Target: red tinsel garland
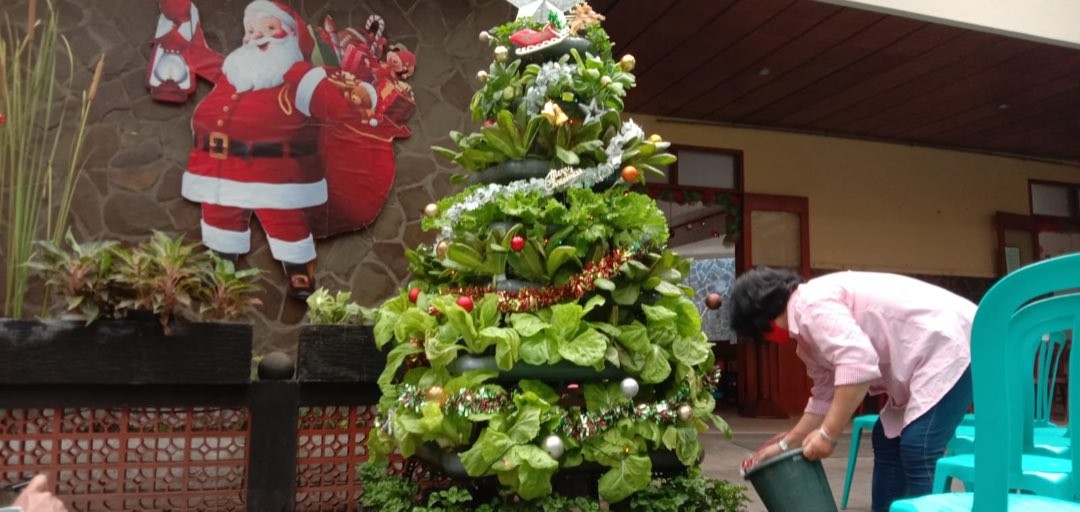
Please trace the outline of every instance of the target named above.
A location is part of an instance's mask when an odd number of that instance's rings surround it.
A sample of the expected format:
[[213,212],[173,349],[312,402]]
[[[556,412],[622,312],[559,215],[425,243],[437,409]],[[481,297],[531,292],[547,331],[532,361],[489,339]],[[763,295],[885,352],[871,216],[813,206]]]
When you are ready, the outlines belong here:
[[[489,293],[496,293],[498,297],[498,308],[500,312],[533,312],[557,304],[577,301],[584,295],[595,288],[596,279],[609,279],[618,273],[621,266],[634,257],[634,253],[623,249],[615,249],[612,253],[598,261],[586,264],[581,273],[572,276],[567,284],[543,288],[533,288],[516,291],[497,291],[493,285],[458,287],[449,288],[446,293],[478,299]],[[430,313],[437,314],[433,307]]]

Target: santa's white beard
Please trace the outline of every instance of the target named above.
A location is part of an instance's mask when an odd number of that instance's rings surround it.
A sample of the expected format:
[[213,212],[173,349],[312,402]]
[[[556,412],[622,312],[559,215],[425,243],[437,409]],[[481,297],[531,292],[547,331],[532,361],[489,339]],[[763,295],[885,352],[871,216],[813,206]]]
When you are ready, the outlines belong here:
[[[257,40],[253,40],[231,52],[225,59],[222,68],[223,72],[231,84],[240,92],[264,89],[279,86],[284,82],[284,75],[295,63],[303,60],[297,36],[291,35],[281,39],[266,37]],[[263,51],[258,46],[268,42],[267,50]]]

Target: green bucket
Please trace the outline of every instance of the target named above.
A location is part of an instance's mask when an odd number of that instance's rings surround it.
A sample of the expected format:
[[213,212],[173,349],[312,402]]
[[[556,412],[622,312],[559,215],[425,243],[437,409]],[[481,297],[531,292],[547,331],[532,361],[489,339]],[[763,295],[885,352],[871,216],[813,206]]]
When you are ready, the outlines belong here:
[[823,467],[820,461],[810,461],[804,458],[801,447],[788,451],[755,466],[745,476],[751,483],[769,512],[838,512],[837,507]]

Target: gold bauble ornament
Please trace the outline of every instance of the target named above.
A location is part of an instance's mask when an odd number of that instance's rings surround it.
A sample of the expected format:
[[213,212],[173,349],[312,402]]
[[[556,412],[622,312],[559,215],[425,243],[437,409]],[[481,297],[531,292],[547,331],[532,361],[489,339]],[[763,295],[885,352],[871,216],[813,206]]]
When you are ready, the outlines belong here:
[[648,137],[649,142],[654,144],[662,142],[663,140],[661,136],[657,134],[653,134]]
[[684,421],[690,421],[693,417],[693,410],[691,406],[687,405],[683,405],[678,408],[678,413],[680,418]]
[[636,64],[636,58],[630,54],[625,54],[620,60],[620,65],[623,70],[627,72],[631,71],[635,68]]
[[431,386],[426,393],[426,399],[429,401],[436,402],[441,406],[445,404],[447,400],[447,396],[444,389],[439,386]]
[[506,60],[509,54],[508,47],[500,45],[494,49],[494,57],[496,61],[502,62]]
[[553,125],[558,127],[566,123],[569,119],[568,117],[558,104],[553,101],[549,100],[545,104],[540,114]]
[[424,208],[423,212],[426,217],[433,218],[439,214],[439,210],[438,205],[434,203],[430,203]]
[[481,70],[477,72],[476,76],[477,80],[481,83],[485,83],[489,80],[489,76],[488,72],[484,70]]
[[444,240],[439,242],[436,246],[436,254],[438,258],[442,259],[446,258],[446,256],[448,251],[449,243]]

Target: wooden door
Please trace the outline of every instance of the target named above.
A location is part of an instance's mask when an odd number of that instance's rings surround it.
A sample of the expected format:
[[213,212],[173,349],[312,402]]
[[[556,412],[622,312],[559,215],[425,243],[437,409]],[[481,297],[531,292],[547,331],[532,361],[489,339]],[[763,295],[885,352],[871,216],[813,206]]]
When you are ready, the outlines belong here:
[[[805,277],[810,278],[808,200],[804,197],[745,194],[743,204],[743,233],[737,252],[736,263],[740,273],[757,266],[793,269]],[[804,366],[795,353],[796,344],[779,345],[771,343],[743,342],[738,344],[739,406],[741,414],[753,417],[784,417],[801,414],[809,396],[811,385]]]

